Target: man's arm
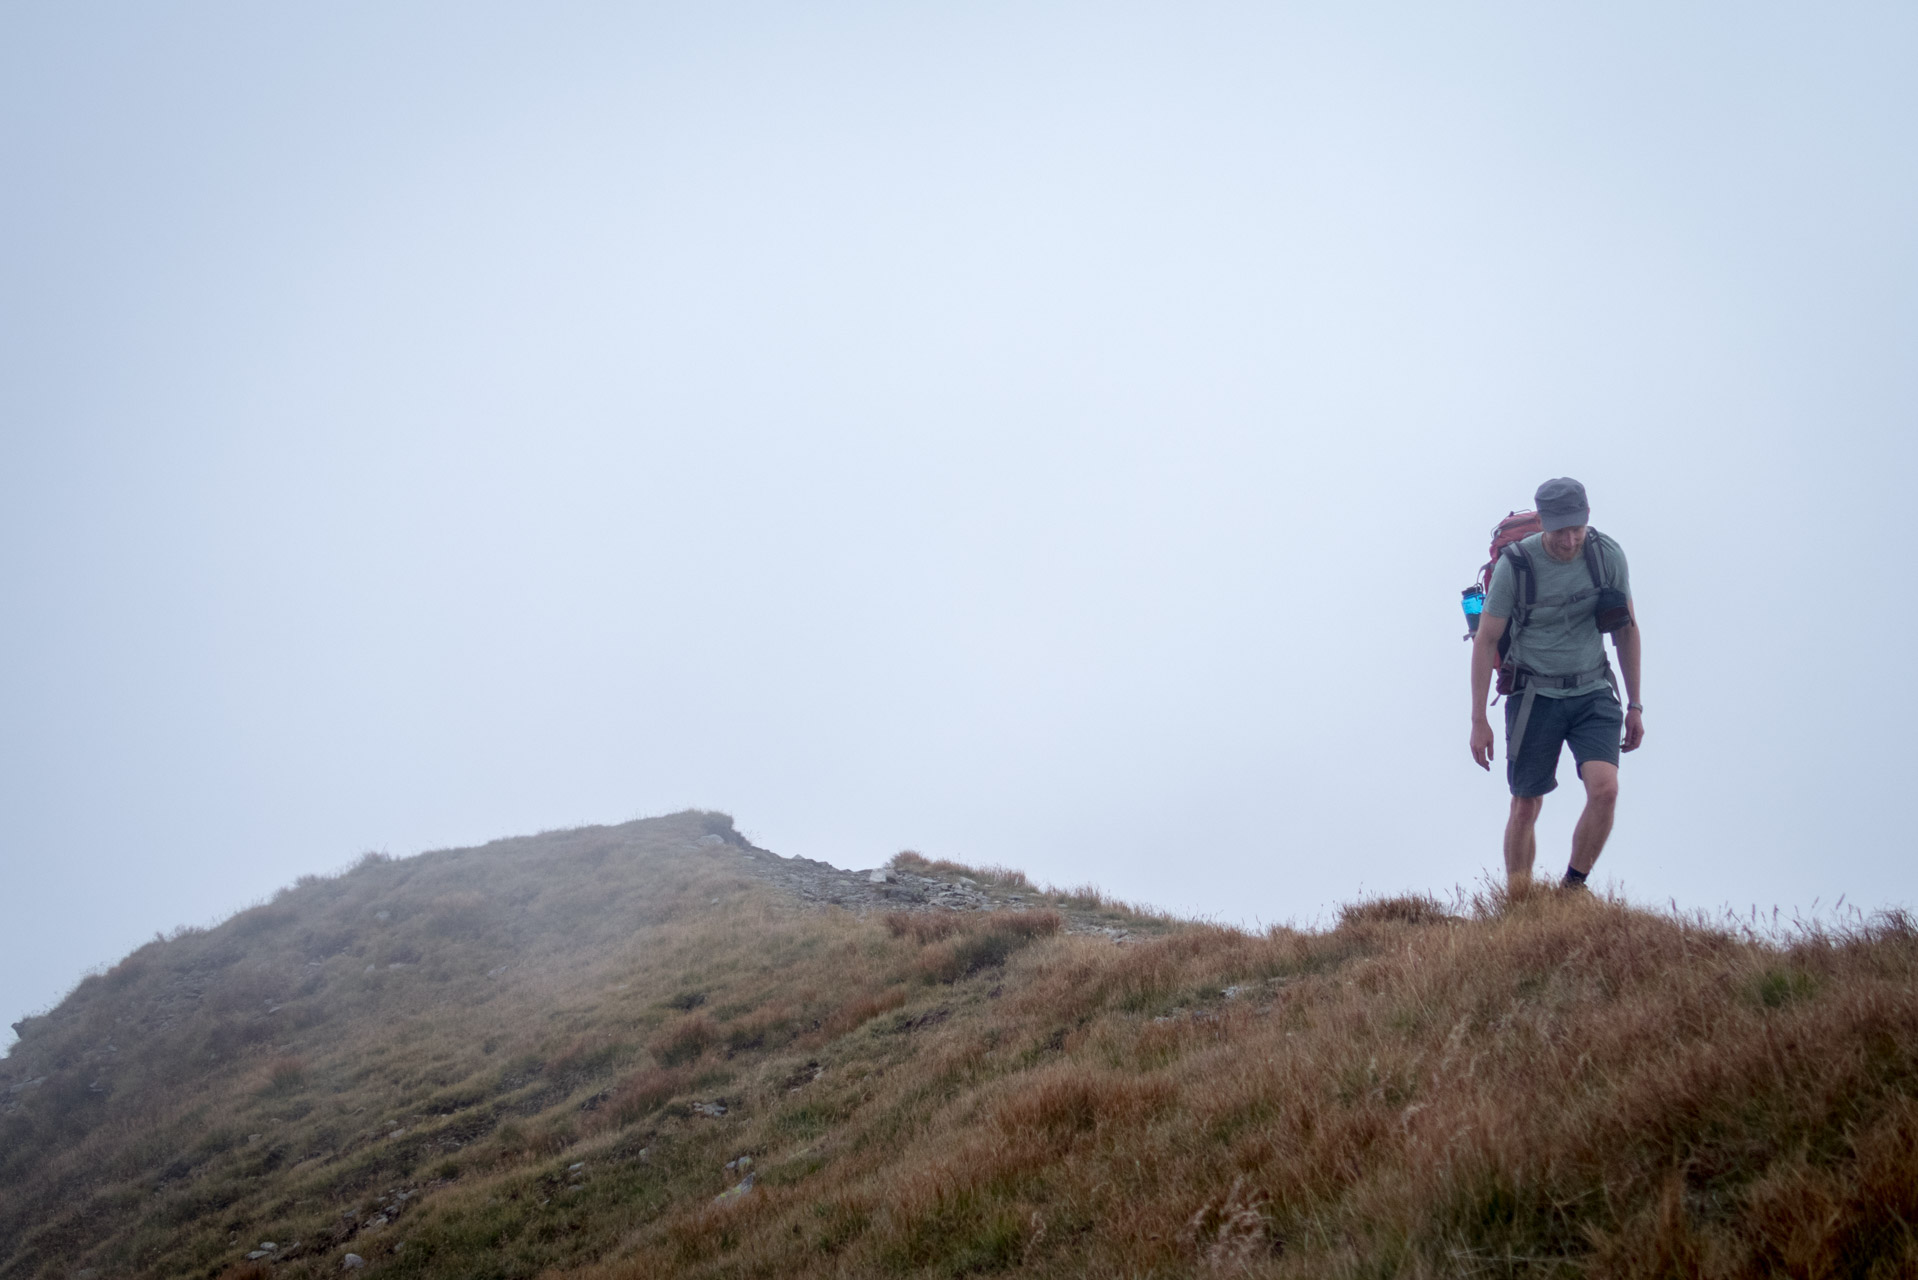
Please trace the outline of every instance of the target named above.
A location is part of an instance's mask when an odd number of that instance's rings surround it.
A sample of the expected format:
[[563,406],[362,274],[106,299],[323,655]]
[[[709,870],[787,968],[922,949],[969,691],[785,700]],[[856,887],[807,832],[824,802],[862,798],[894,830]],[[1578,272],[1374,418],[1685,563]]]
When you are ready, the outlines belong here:
[[1473,642],[1471,668],[1472,702],[1472,725],[1470,745],[1474,761],[1489,772],[1494,755],[1495,737],[1487,712],[1493,673],[1499,665],[1498,644],[1509,623],[1509,619],[1483,613]]
[[1642,742],[1644,735],[1642,711],[1633,709],[1633,705],[1641,702],[1641,633],[1636,621],[1635,606],[1628,601],[1628,606],[1632,611],[1632,623],[1615,633],[1614,642],[1618,655],[1627,704],[1622,751],[1635,750]]

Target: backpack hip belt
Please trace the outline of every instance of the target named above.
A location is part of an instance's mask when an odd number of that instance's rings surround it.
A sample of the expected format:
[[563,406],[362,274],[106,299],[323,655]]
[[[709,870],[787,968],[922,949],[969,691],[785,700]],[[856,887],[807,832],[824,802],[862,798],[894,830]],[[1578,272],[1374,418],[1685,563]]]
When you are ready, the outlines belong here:
[[1611,685],[1614,699],[1618,701],[1618,684],[1610,664],[1607,660],[1599,666],[1584,672],[1566,676],[1546,676],[1514,665],[1512,693],[1522,693],[1519,709],[1510,734],[1507,749],[1508,760],[1517,761],[1539,688],[1573,689],[1602,678]]

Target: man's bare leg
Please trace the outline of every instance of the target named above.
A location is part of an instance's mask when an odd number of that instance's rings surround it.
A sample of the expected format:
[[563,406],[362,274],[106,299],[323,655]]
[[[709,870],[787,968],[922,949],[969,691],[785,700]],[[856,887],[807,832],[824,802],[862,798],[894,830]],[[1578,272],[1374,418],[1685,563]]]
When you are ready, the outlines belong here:
[[1543,797],[1513,797],[1504,838],[1504,853],[1509,890],[1516,893],[1530,889],[1536,849],[1536,822],[1542,807]]
[[1588,795],[1586,805],[1574,831],[1570,866],[1582,874],[1589,874],[1599,857],[1612,829],[1619,786],[1617,765],[1590,761],[1579,770]]

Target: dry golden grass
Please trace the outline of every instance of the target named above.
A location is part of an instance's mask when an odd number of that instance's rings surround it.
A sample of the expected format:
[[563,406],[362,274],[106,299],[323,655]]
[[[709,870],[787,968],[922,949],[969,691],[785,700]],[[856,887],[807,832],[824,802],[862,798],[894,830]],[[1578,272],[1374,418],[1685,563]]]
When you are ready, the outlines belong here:
[[[746,852],[697,848],[714,816],[680,815],[643,824],[362,868],[288,892],[271,927],[244,922],[140,952],[21,1042],[6,1079],[62,1061],[0,1132],[0,1276],[241,1274],[243,1246],[279,1241],[278,1277],[333,1275],[350,1247],[376,1272],[454,1277],[1041,1276],[1898,1276],[1918,1273],[1918,933],[1900,916],[1848,932],[1767,939],[1578,895],[1441,904],[1415,897],[1355,903],[1327,933],[1186,926],[1128,945],[1064,932],[1075,899],[1053,892],[1029,912],[874,915],[802,909],[737,870]],[[167,1026],[127,1031],[181,973],[198,985]],[[105,1098],[85,1093],[103,1034],[124,1054]],[[302,988],[311,938],[351,960]]]

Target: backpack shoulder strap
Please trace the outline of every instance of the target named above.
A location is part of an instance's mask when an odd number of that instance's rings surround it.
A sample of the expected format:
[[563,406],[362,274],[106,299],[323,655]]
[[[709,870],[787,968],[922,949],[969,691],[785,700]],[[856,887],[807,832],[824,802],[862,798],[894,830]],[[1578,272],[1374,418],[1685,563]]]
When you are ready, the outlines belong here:
[[1605,566],[1603,553],[1600,544],[1601,535],[1594,529],[1588,528],[1586,537],[1583,544],[1583,557],[1594,587],[1601,589],[1605,586]]
[[1511,562],[1515,576],[1515,605],[1513,623],[1515,628],[1522,627],[1529,621],[1529,616],[1537,597],[1536,579],[1530,559],[1520,543],[1512,543],[1501,554]]

